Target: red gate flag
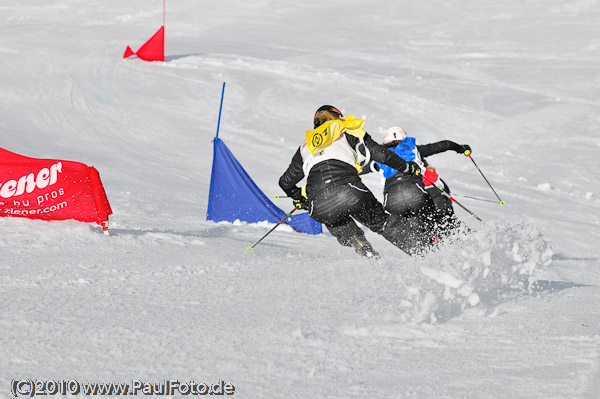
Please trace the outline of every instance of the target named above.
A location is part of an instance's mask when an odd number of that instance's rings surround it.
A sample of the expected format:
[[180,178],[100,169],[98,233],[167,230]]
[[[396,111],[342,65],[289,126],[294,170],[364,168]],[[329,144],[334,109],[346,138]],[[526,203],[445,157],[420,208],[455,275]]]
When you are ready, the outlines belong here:
[[95,222],[103,226],[105,232],[108,228],[108,217],[112,212],[98,172],[95,168],[78,162],[60,160],[31,158],[16,154],[0,148],[0,216],[9,216],[48,220],[60,220],[73,219],[84,222]]
[[164,25],[135,53],[128,45],[125,52],[123,58],[127,58],[133,55],[137,55],[137,57],[143,60],[148,61],[164,61]]

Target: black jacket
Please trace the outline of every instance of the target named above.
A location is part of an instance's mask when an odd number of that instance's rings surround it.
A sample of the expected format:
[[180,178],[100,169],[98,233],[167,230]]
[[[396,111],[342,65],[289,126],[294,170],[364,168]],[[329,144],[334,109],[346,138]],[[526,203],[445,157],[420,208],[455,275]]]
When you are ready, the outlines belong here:
[[[463,146],[449,140],[444,140],[438,142],[422,145],[417,145],[416,147],[420,154],[422,160],[427,167],[429,163],[424,158],[450,150],[456,151],[457,153],[461,153],[463,150]],[[364,168],[363,174],[366,173],[375,172],[379,171],[379,167],[375,164],[371,163],[368,167]]]
[[[330,159],[315,164],[310,170],[307,179],[306,192],[309,197],[314,196],[324,190],[324,189],[351,182],[360,181],[358,173],[355,167],[345,162],[334,159]],[[305,177],[303,169],[303,161],[300,146],[294,155],[290,164],[279,180],[279,185],[286,194],[294,199],[299,199],[302,197],[300,188],[295,185]],[[390,166],[398,170],[404,170],[406,166],[406,162],[400,157],[374,141],[367,132],[363,139],[365,146],[369,149],[371,159]],[[357,137],[347,134],[345,136],[352,148],[356,148],[360,141]]]
[[[428,162],[425,158],[429,156],[441,153],[449,150],[453,150],[459,153],[463,151],[463,146],[449,140],[445,140],[437,142],[423,145],[417,145],[416,147],[425,166],[428,166]],[[424,187],[423,179],[421,177],[411,176],[403,176],[403,172],[396,172],[395,174],[386,179],[384,190],[384,192],[390,191],[392,187],[398,184],[405,184],[407,183],[412,184],[416,183]]]
[[429,144],[421,145],[416,145],[417,149],[420,153],[422,158],[423,158],[450,150],[454,150],[458,153],[462,152],[463,148],[464,147],[452,141],[448,140],[444,140],[438,142]]

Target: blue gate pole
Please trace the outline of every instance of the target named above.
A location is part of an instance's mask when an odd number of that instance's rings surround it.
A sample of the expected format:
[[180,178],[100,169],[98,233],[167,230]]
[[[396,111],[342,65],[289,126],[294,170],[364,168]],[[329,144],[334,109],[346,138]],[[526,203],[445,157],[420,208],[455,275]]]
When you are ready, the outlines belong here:
[[217,129],[216,133],[215,140],[218,139],[219,130],[220,126],[221,117],[223,102],[225,87],[226,82],[223,82],[221,99],[219,111],[218,122]]

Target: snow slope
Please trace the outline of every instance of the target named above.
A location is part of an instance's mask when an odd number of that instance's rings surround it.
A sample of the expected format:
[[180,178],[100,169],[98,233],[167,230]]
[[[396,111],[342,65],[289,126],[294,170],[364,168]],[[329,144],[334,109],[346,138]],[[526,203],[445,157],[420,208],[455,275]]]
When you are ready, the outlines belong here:
[[[61,379],[85,382],[227,381],[235,386],[235,398],[600,398],[600,201],[597,187],[600,116],[600,3],[593,0],[551,1],[403,1],[286,2],[182,1],[166,5],[166,63],[121,59],[127,44],[137,50],[162,24],[162,3],[156,1],[6,0],[0,6],[0,147],[31,157],[66,159],[92,164],[99,170],[113,210],[111,236],[100,235],[97,226],[68,222],[51,223],[12,218],[0,219],[0,398],[9,398],[12,379]],[[507,205],[458,199],[485,221],[478,222],[457,207],[456,212],[474,232],[424,258],[410,258],[373,233],[367,235],[383,258],[378,261],[362,260],[327,234],[309,237],[281,226],[250,253],[244,250],[268,231],[268,224],[217,224],[205,221],[214,137],[223,82],[227,82],[220,136],[266,195],[282,194],[277,184],[319,105],[331,104],[366,121],[367,129],[377,140],[389,126],[400,125],[424,143],[447,139],[472,145],[474,158]],[[456,194],[495,198],[469,159],[445,152],[430,159]],[[366,176],[364,181],[381,197],[380,176]],[[292,209],[289,201],[280,199],[281,209]]]

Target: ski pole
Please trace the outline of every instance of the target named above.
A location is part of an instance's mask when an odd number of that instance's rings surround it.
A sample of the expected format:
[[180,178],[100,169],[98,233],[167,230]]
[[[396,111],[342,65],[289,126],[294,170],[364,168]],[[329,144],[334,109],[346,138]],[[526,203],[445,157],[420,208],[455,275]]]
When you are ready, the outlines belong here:
[[258,244],[273,231],[295,212],[299,208],[297,207],[293,209],[282,219],[272,228],[262,237],[254,244],[251,246],[247,247],[247,250],[251,252],[256,245]]
[[425,180],[442,192],[442,194],[458,205],[466,211],[471,215],[477,219],[477,220],[482,221],[482,219],[481,219],[468,209],[451,196],[443,189],[435,184],[430,180],[423,175],[423,179]]
[[497,204],[498,202],[494,200],[492,200],[481,198],[470,196],[469,196],[458,194],[455,193],[454,195],[459,197],[471,199],[488,202],[495,203]]
[[289,198],[291,197],[287,196],[284,196],[276,195],[275,194],[274,199]]
[[471,153],[468,149],[464,154],[469,157],[482,176],[486,182],[498,199],[501,206],[505,205],[505,202],[502,200],[500,198],[494,189],[477,164],[474,160],[471,155]]

